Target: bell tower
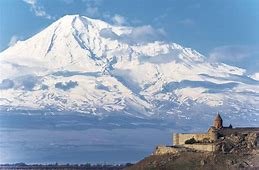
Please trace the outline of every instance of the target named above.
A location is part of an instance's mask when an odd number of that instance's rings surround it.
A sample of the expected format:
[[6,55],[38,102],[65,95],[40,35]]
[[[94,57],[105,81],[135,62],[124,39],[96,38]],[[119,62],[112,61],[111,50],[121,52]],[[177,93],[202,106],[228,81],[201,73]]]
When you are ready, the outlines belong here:
[[223,121],[219,113],[218,113],[215,118],[214,121],[213,125],[216,129],[220,129],[223,128]]

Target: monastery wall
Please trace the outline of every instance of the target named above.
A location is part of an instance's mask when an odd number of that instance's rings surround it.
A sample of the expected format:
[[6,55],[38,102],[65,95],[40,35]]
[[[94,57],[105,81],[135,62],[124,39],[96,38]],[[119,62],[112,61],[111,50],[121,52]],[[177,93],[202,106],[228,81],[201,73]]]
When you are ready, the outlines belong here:
[[195,149],[196,150],[203,151],[214,152],[215,150],[215,144],[184,144],[183,146],[187,148]]
[[188,151],[188,147],[190,149],[198,150],[196,151],[210,152],[214,152],[215,150],[215,144],[185,144],[180,147],[172,146],[165,146],[161,145],[156,147],[155,152],[154,150],[153,155],[157,155],[172,154],[176,154],[180,152],[184,152]]
[[181,145],[185,144],[185,141],[190,139],[193,138],[197,141],[201,141],[205,138],[206,138],[210,139],[210,135],[207,133],[201,133],[187,134],[183,134],[177,133],[179,134],[173,134],[173,144],[176,145]]
[[179,149],[174,147],[162,146],[160,145],[159,147],[158,145],[153,153],[154,155],[158,155],[171,154],[175,154],[179,152]]

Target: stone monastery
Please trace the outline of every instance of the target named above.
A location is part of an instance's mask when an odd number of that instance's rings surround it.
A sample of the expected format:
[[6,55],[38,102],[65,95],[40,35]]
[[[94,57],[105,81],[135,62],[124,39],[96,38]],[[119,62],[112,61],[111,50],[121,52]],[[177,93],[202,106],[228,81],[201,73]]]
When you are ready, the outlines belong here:
[[231,124],[227,127],[223,127],[223,121],[220,115],[221,114],[217,114],[214,120],[213,125],[208,129],[207,133],[179,133],[173,134],[173,146],[157,146],[156,150],[155,150],[154,154],[160,154],[176,152],[184,148],[192,149],[200,151],[208,151],[210,152],[221,151],[225,152],[226,151],[230,152],[231,151],[243,149],[246,150],[252,148],[259,149],[259,127],[237,127],[233,128]]

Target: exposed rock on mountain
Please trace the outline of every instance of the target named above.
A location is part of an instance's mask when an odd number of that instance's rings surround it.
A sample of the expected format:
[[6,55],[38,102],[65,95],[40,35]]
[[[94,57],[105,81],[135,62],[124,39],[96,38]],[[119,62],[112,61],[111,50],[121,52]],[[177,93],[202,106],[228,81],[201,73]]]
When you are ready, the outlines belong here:
[[195,119],[198,125],[217,111],[223,112],[231,119],[238,122],[241,117],[251,124],[258,124],[259,118],[259,82],[246,76],[246,70],[221,63],[210,63],[206,57],[194,50],[183,47],[177,44],[140,38],[137,36],[142,36],[137,28],[132,27],[114,26],[102,21],[76,15],[68,15],[58,20],[36,35],[24,41],[19,41],[13,46],[0,53],[0,65],[1,69],[0,76],[0,103],[2,112],[20,112],[33,114],[36,109],[42,113],[79,113],[99,116],[124,115],[140,118],[173,119],[177,122]]

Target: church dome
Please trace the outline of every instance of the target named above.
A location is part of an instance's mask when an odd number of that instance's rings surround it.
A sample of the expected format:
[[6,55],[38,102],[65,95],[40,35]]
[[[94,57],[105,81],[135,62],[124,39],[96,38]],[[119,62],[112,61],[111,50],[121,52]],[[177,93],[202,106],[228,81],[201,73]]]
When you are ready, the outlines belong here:
[[215,128],[218,129],[224,128],[223,127],[223,121],[219,113],[218,113],[214,120],[214,124],[213,122]]
[[219,113],[218,113],[214,120],[221,121],[222,121],[222,119]]

